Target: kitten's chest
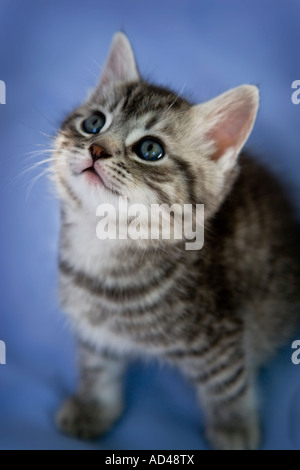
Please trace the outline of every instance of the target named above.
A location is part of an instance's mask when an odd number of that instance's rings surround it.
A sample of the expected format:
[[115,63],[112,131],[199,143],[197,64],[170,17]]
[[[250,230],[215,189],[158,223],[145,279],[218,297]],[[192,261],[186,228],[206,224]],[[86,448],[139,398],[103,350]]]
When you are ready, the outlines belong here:
[[63,220],[61,225],[60,248],[60,254],[61,258],[66,259],[72,266],[75,270],[87,272],[92,277],[97,277],[102,273],[104,274],[107,269],[115,264],[120,264],[118,259],[113,254],[119,249],[123,251],[127,249],[127,240],[122,240],[123,246],[122,248],[120,241],[110,239],[100,240],[97,236],[96,230],[97,226],[97,219],[93,217],[77,217],[73,216],[70,220],[66,221]]
[[192,316],[193,300],[184,292],[188,285],[191,293],[191,272],[187,275],[187,267],[180,252],[154,249],[139,249],[136,243],[130,243],[126,240],[97,240],[95,227],[70,225],[62,227],[61,238],[60,265],[60,290],[63,309],[70,314],[78,332],[86,339],[106,347],[129,352],[143,350],[158,351],[182,337],[185,326],[182,320],[183,311],[186,322],[188,312]]
[[[174,339],[180,337],[178,326],[181,312],[184,308],[184,304],[179,300],[172,306],[174,294],[173,278],[163,281],[163,274],[158,273],[156,276],[142,277],[133,272],[129,277],[118,276],[118,281],[110,279],[110,284],[105,277],[100,275],[96,278],[89,277],[82,271],[76,273],[70,268],[61,271],[60,282],[60,289],[63,309],[69,314],[78,334],[82,339],[99,347],[130,355],[143,352],[158,354],[167,346],[174,344]],[[172,302],[168,299],[173,295]]]

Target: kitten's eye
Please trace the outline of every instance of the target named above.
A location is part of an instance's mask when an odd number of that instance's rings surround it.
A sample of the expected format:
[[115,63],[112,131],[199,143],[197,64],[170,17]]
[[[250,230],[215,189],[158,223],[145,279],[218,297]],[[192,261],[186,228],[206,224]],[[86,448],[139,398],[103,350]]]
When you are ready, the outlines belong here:
[[156,140],[147,138],[141,141],[137,144],[135,145],[134,150],[138,157],[148,161],[155,161],[163,157],[164,155],[164,150],[161,144]]
[[100,131],[103,127],[105,123],[105,116],[101,113],[93,114],[85,120],[84,120],[82,124],[82,128],[86,133],[91,134],[96,134],[100,132]]

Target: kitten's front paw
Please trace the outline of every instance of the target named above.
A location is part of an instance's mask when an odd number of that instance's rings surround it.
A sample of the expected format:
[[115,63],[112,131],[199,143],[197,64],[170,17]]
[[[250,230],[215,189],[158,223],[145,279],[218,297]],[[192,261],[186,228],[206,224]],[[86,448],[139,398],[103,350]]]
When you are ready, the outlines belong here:
[[254,422],[252,423],[243,423],[235,427],[223,427],[215,426],[208,428],[206,435],[214,449],[221,450],[254,450],[258,448],[260,443],[260,432],[259,425]]
[[81,400],[74,396],[65,401],[56,416],[56,422],[60,430],[65,433],[78,438],[87,440],[94,439],[103,433],[109,430],[120,415],[122,410],[122,406],[115,407],[111,409],[101,406],[96,401],[87,403],[81,401]]

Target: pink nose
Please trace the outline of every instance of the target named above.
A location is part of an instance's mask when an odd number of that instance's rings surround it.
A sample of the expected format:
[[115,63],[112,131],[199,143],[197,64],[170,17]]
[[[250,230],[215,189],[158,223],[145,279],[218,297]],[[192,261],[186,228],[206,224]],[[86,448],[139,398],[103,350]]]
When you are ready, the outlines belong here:
[[110,155],[106,150],[99,146],[95,144],[92,144],[89,149],[89,150],[94,162],[101,158],[106,158],[111,157],[111,153]]

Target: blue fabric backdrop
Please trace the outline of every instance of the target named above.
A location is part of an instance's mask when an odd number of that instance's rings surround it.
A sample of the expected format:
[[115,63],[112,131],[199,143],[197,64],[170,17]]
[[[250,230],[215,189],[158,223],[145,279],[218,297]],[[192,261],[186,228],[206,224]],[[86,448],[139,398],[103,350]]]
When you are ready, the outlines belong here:
[[[1,271],[0,340],[5,341],[7,349],[7,365],[0,365],[0,449],[207,449],[208,445],[203,438],[203,415],[197,405],[193,390],[175,370],[153,364],[134,364],[129,371],[126,382],[127,406],[123,417],[110,433],[93,443],[86,443],[60,435],[54,424],[53,416],[61,401],[75,389],[76,373],[73,341],[65,319],[61,314],[56,297],[58,220],[58,203],[52,195],[46,176],[36,180],[42,168],[27,172],[22,171],[42,157],[37,153],[31,161],[28,153],[50,147],[50,139],[65,114],[84,97],[88,88],[95,84],[108,50],[113,33],[121,28],[128,34],[134,46],[140,69],[146,77],[180,91],[197,101],[208,99],[232,87],[245,83],[259,84],[261,94],[261,105],[257,122],[248,145],[287,181],[299,211],[299,141],[300,107],[291,103],[291,82],[300,78],[299,46],[300,42],[300,3],[296,0],[197,0],[108,1],[96,0],[73,1],[1,0],[0,5],[0,79],[5,81],[7,89],[7,105],[0,105],[0,159],[1,229],[0,233]],[[258,385],[264,434],[263,449],[300,449],[300,367],[291,363],[291,349],[289,345],[262,371]]]

